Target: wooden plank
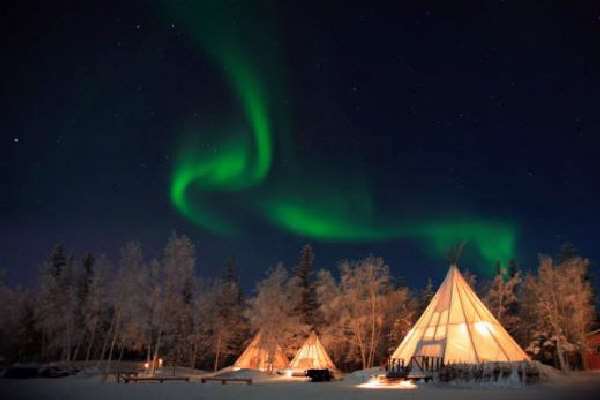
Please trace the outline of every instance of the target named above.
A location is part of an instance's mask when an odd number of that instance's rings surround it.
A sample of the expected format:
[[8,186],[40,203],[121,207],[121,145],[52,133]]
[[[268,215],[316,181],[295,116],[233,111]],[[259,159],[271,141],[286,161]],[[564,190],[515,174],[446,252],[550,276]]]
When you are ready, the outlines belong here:
[[123,378],[124,382],[126,383],[133,382],[137,383],[138,382],[143,382],[156,381],[162,383],[165,381],[184,381],[189,382],[190,378],[188,377],[145,377],[140,378],[136,377],[130,377],[126,378]]
[[205,378],[201,378],[201,383],[205,383],[208,381],[214,381],[221,382],[222,385],[226,385],[228,381],[229,382],[236,382],[245,383],[248,385],[252,385],[252,379],[238,378],[218,378],[214,377],[210,378],[211,377],[207,377]]

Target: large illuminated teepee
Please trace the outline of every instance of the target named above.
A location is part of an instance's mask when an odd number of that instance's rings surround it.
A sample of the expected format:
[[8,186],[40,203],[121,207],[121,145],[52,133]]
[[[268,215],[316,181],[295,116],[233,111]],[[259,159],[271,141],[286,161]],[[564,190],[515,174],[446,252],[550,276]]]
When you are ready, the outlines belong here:
[[490,361],[520,361],[529,359],[525,353],[494,317],[469,286],[455,265],[451,265],[445,279],[423,314],[408,333],[391,358],[409,363],[412,356],[442,357],[445,363],[463,363],[474,364]]
[[290,370],[302,370],[304,371],[312,368],[323,369],[335,369],[335,366],[320,341],[317,335],[313,332],[298,351],[290,364]]
[[259,332],[235,362],[234,368],[242,369],[252,369],[271,372],[288,367],[289,360],[284,353],[281,347],[272,339],[267,338]]

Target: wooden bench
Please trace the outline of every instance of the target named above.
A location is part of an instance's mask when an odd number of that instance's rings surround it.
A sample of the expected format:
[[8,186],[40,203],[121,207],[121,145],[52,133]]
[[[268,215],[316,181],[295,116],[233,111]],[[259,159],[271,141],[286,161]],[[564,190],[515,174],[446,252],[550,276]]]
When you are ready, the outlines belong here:
[[228,383],[226,382],[243,382],[247,384],[248,385],[252,385],[252,379],[236,378],[221,378],[214,377],[210,378],[201,378],[201,383],[205,383],[208,381],[219,381],[224,385]]
[[187,377],[126,377],[122,378],[125,383],[134,382],[134,383],[141,382],[151,382],[153,381],[162,383],[166,381],[184,381],[189,382],[191,378]]

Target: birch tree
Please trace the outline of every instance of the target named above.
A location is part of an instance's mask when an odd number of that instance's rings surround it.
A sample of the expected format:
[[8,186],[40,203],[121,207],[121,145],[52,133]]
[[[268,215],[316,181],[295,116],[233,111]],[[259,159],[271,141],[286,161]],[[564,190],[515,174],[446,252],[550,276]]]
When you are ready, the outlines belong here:
[[119,343],[124,347],[129,339],[131,343],[131,340],[137,327],[136,322],[137,321],[136,314],[141,295],[143,297],[143,287],[140,283],[140,278],[144,275],[145,269],[141,247],[138,242],[129,242],[122,248],[119,263],[119,268],[114,282],[111,287],[112,291],[111,295],[113,300],[112,304],[113,312],[111,323],[110,336],[110,342],[108,350],[108,360],[106,368],[109,371],[115,348]]
[[385,315],[385,299],[390,287],[389,269],[381,258],[370,257],[356,262],[343,262],[340,267],[340,297],[340,308],[341,324],[351,333],[352,341],[358,351],[363,369],[369,368],[374,365],[377,348],[381,340]]
[[158,339],[155,345],[154,358],[157,359],[163,341],[169,356],[173,361],[182,362],[189,356],[188,350],[193,340],[193,323],[192,312],[194,277],[195,249],[190,239],[184,235],[178,236],[173,232],[165,248],[162,262],[164,278],[164,300]]
[[87,341],[87,345],[85,351],[85,362],[89,361],[92,355],[92,351],[100,334],[102,322],[107,316],[107,312],[109,305],[107,293],[108,275],[111,270],[110,262],[105,256],[101,256],[95,263],[93,274],[88,274],[87,293],[85,300],[82,306],[83,324],[84,335]]

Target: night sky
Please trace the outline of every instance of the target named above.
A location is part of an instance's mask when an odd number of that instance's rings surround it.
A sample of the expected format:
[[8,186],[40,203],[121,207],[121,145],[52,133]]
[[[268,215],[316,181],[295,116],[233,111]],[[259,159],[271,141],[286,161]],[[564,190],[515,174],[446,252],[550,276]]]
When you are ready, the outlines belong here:
[[339,259],[383,256],[394,275],[404,277],[412,287],[422,286],[429,275],[439,282],[447,269],[446,249],[461,240],[466,240],[464,266],[480,274],[489,274],[496,259],[504,263],[513,258],[526,269],[535,267],[538,253],[555,254],[563,242],[572,242],[597,270],[599,234],[600,56],[600,4],[594,1],[560,2],[487,1],[483,2],[397,2],[390,4],[335,2],[160,2],[23,2],[9,7],[3,26],[0,170],[0,268],[7,269],[9,282],[29,285],[54,244],[62,243],[79,257],[84,252],[105,253],[114,260],[125,241],[140,240],[147,257],[158,257],[172,230],[191,237],[197,248],[197,270],[203,277],[218,274],[228,257],[234,256],[247,289],[279,260],[293,267],[305,242],[314,245],[317,267],[335,268]]

